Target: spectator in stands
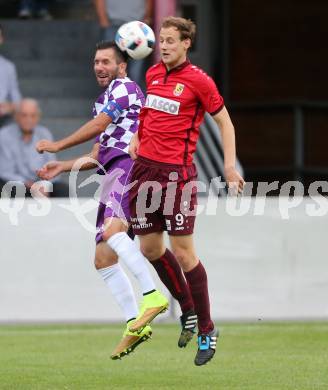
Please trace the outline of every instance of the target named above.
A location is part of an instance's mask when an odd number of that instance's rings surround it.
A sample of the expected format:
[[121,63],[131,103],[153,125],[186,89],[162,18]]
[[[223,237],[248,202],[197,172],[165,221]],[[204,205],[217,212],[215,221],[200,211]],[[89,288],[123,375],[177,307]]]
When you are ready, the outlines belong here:
[[[47,139],[52,140],[52,135],[48,129],[38,124],[40,119],[40,110],[37,100],[26,98],[19,103],[15,117],[16,123],[11,124],[3,128],[0,134],[0,192],[7,181],[18,181],[17,187],[25,185],[27,191],[25,195],[30,197],[32,184],[36,183],[33,189],[39,186],[36,170],[41,168],[44,164],[55,159],[54,154],[46,153],[40,154],[36,151],[35,146],[38,141],[42,139]],[[46,196],[53,196],[64,197],[69,195],[68,186],[56,179],[52,181],[54,191],[50,192],[50,182],[46,182],[41,191]]]
[[[116,32],[121,25],[132,20],[139,20],[144,22],[149,25],[152,25],[153,9],[153,0],[94,0],[96,11],[98,18],[99,24],[102,29],[102,39],[110,41],[115,39]],[[129,60],[128,71],[129,77],[142,87],[145,90],[145,82],[144,78],[145,74],[145,60]]]
[[[21,99],[21,94],[18,85],[16,69],[14,64],[10,61],[4,57],[0,55],[0,128],[10,121],[10,119],[15,110],[17,104]],[[0,47],[4,41],[4,35],[2,26],[0,24]]]
[[22,19],[29,19],[34,16],[41,19],[45,20],[49,20],[53,19],[49,11],[49,0],[20,0],[20,4],[18,13],[18,17]]

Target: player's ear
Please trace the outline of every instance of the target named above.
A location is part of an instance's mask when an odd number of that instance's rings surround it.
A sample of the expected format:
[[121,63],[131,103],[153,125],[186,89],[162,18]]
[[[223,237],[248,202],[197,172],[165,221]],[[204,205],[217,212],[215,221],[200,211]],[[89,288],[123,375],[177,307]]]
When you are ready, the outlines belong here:
[[191,46],[191,39],[189,38],[187,38],[183,40],[183,43],[186,50],[188,50]]
[[125,62],[121,62],[119,65],[119,69],[120,73],[125,73],[127,70],[127,63]]

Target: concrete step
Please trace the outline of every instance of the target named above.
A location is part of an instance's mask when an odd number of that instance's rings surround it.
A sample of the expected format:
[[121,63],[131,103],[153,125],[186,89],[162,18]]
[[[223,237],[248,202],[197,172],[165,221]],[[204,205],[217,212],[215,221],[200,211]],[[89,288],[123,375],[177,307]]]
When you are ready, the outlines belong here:
[[90,97],[92,98],[101,92],[93,79],[71,78],[32,78],[26,79],[20,79],[20,87],[24,96],[36,96],[40,99],[46,97],[66,97],[64,98],[73,97]]
[[69,160],[82,156],[91,152],[93,145],[93,141],[89,141],[89,142],[73,147],[73,148],[62,151],[57,154],[57,158],[61,160]]
[[53,128],[59,128],[64,126],[64,127],[68,129],[68,132],[75,129],[83,123],[84,123],[92,118],[92,117],[91,113],[89,116],[71,117],[50,117],[43,115],[42,116],[42,124],[46,126],[50,126]]
[[15,61],[18,59],[49,59],[80,60],[85,59],[91,63],[93,59],[95,48],[95,44],[100,40],[100,30],[95,21],[51,21],[47,22],[35,20],[28,21],[12,20],[1,20],[4,29],[6,40],[2,49],[5,55]]
[[[34,20],[30,21],[8,20],[0,21],[4,27],[6,42],[3,48],[4,54],[16,63],[21,88],[24,95],[34,97],[39,100],[43,115],[41,123],[50,129],[55,139],[60,139],[70,134],[92,118],[92,107],[95,100],[101,91],[97,86],[93,72],[93,60],[96,43],[99,39],[100,31],[95,21],[53,21],[47,22]],[[93,141],[86,143],[57,154],[57,159],[71,159],[89,153],[93,145]],[[98,184],[91,184],[78,190],[79,196],[92,196]],[[89,0],[72,0],[77,8],[84,1],[84,10],[90,6]],[[79,172],[79,182],[80,182],[94,172]],[[62,178],[68,182],[68,174],[64,174]],[[64,6],[64,0],[57,0],[55,4],[60,3]]]
[[89,41],[98,40],[100,35],[100,29],[96,21],[68,20],[60,20],[46,21],[32,20],[0,19],[2,25],[4,29],[7,42],[24,39],[25,40],[37,41],[37,42],[57,39],[61,39],[63,41],[71,39]]
[[52,118],[59,118],[57,117],[66,118],[70,118],[91,117],[93,104],[95,99],[89,98],[73,98],[75,99],[67,98],[45,98],[40,101],[40,105],[45,117]]
[[37,32],[33,30],[26,32],[24,36],[22,32],[19,36],[10,36],[6,31],[6,41],[5,46],[9,46],[15,43],[20,42],[28,42],[36,45],[36,46],[49,44],[50,45],[67,45],[71,47],[77,49],[78,43],[83,44],[93,42],[98,42],[99,34],[98,36],[98,31],[91,31],[85,34],[73,34],[68,31],[64,34],[57,34],[54,32],[48,31],[52,29],[46,29],[37,33]]
[[29,40],[12,41],[5,46],[3,52],[5,56],[16,62],[21,59],[29,60],[50,59],[58,60],[59,59],[64,60],[74,58],[74,60],[78,61],[85,60],[91,65],[94,57],[94,48],[97,41],[92,39],[84,40],[75,40],[74,44],[68,41],[63,41],[57,40],[53,42],[41,41],[35,41],[27,39]]
[[[79,198],[84,197],[94,197],[97,190],[99,186],[98,182],[94,180],[95,176],[94,175],[96,171],[95,170],[92,170],[88,171],[80,171],[78,174],[77,182],[75,186],[76,190],[73,192],[73,196],[76,193]],[[61,174],[61,181],[65,182],[69,185],[69,173],[65,173]],[[87,179],[91,177],[93,179],[91,183],[82,187],[79,186]]]
[[57,19],[65,19],[69,18],[73,19],[90,20],[95,20],[96,16],[93,4],[93,1],[87,0],[58,0],[50,2],[50,9],[54,18]]
[[88,117],[83,117],[69,118],[61,117],[55,118],[51,118],[43,116],[41,121],[43,125],[47,127],[52,133],[55,139],[63,138],[63,137],[67,136],[80,127],[85,123],[91,119],[92,119],[91,115]]
[[[62,151],[57,154],[57,160],[71,160],[82,156],[91,152],[93,145],[93,140],[88,142],[74,147],[73,148]],[[83,187],[79,188],[79,184],[85,180],[90,176],[95,173],[95,170],[88,171],[80,171],[78,174],[77,184],[77,188],[76,192],[79,197],[84,196],[89,197],[93,197],[98,187],[97,182],[91,183]],[[69,173],[66,173],[61,176],[61,178],[64,182],[69,183]]]
[[[77,119],[73,118],[59,118],[53,119],[45,118],[40,122],[48,128],[51,132],[55,140],[57,140],[69,135],[81,125],[86,122],[90,118],[81,118]],[[93,140],[90,141],[66,150],[60,152],[56,154],[57,160],[71,160],[87,154],[91,152],[94,142]],[[78,196],[93,196],[97,188],[97,183],[93,183],[86,186],[82,188],[77,189]],[[78,177],[78,184],[85,180],[89,176],[96,172],[94,171],[83,171],[79,172]],[[61,175],[61,180],[69,184],[69,173],[65,173]]]
[[[54,19],[81,19],[88,20],[95,19],[95,13],[92,1],[88,0],[58,0],[54,1],[49,1],[49,9]],[[17,16],[18,5],[19,1],[17,0],[0,0],[1,17],[10,18],[16,18]]]
[[42,60],[24,59],[20,59],[16,64],[18,75],[20,79],[31,77],[35,78],[42,77],[64,77],[62,78],[70,77],[93,78],[95,81],[93,70],[93,66],[92,62],[84,61],[77,62],[77,61],[71,59],[59,60],[54,60],[46,59]]
[[[88,119],[82,118],[80,120],[72,119],[56,119],[58,126],[61,122],[61,127],[52,126],[53,120],[46,119],[41,121],[43,125],[48,127],[52,134],[55,140],[62,138],[70,134],[79,127],[77,126],[85,122]],[[92,149],[94,143],[93,140],[88,142],[60,152],[56,154],[57,160],[71,160],[79,157],[89,153]],[[86,186],[82,188],[77,189],[78,196],[93,196],[97,188],[97,184],[93,183]],[[79,172],[78,177],[78,184],[85,180],[89,176],[96,172],[94,171],[83,171]],[[69,184],[69,174],[65,173],[61,175],[61,180]],[[77,125],[71,126],[75,121]],[[67,124],[70,122],[72,124]]]

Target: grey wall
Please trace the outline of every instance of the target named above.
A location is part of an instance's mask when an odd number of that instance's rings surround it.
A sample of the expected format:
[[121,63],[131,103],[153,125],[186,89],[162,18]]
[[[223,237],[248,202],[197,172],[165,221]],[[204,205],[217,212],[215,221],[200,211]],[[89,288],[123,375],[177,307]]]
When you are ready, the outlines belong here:
[[[320,217],[308,217],[305,210],[309,205],[318,206],[314,199],[300,200],[301,204],[290,212],[290,219],[282,219],[282,214],[286,217],[286,200],[279,205],[278,199],[267,199],[264,216],[254,216],[254,199],[245,199],[246,203],[251,200],[250,209],[244,216],[233,217],[228,214],[226,201],[220,200],[215,213],[215,200],[211,198],[207,210],[216,215],[206,216],[204,212],[198,217],[195,239],[199,257],[207,268],[211,295],[213,316],[219,320],[236,320],[301,319],[328,318],[328,268],[325,246],[328,228],[327,213]],[[44,216],[31,216],[31,213],[42,211],[46,204],[38,204],[38,210],[31,210],[37,206],[33,200],[25,201],[20,212],[15,215],[12,211],[13,205],[2,199],[0,203],[0,322],[24,321],[118,321],[123,317],[93,267],[94,235],[85,229],[72,211],[68,211],[69,200],[57,200],[47,204],[51,211]],[[88,200],[91,211],[87,214],[91,228],[96,214],[96,201],[80,198],[80,205]],[[180,314],[176,307],[161,319],[169,319],[172,314]],[[11,209],[11,222],[7,211]],[[208,203],[204,197],[200,203]]]

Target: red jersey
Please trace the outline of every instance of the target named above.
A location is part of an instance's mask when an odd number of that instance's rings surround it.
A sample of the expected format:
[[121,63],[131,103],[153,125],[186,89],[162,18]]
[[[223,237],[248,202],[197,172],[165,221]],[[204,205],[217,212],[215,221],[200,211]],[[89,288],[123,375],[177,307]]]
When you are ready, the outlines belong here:
[[164,63],[160,62],[149,69],[146,75],[147,93],[146,103],[140,114],[139,138],[140,140],[139,155],[149,159],[161,162],[183,165],[191,165],[199,134],[199,127],[203,120],[206,111],[213,115],[219,112],[225,104],[214,82],[206,73],[199,68],[187,61],[179,66],[168,71]]

